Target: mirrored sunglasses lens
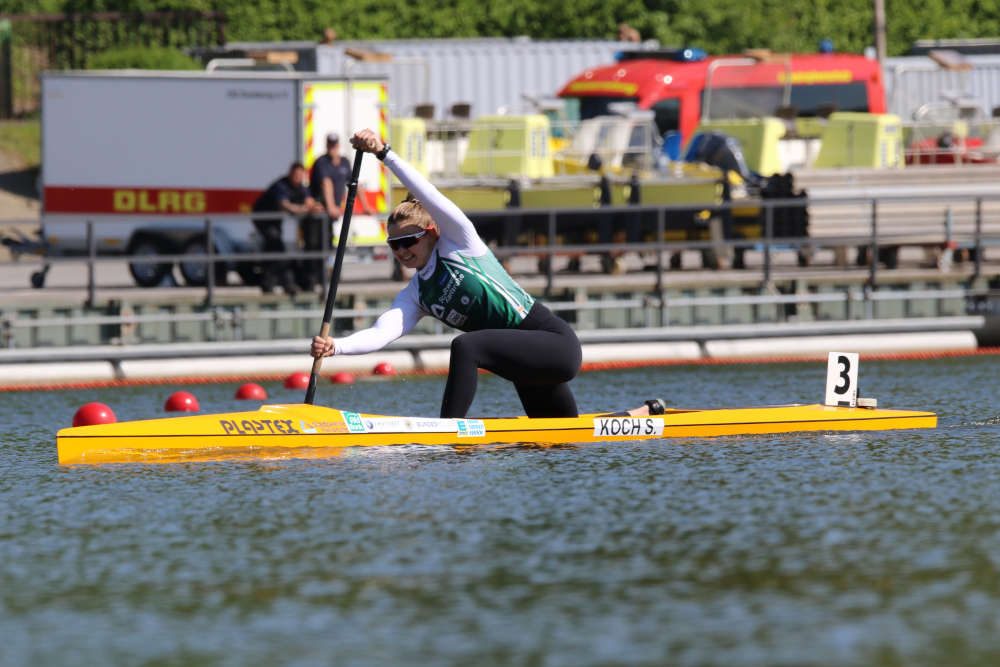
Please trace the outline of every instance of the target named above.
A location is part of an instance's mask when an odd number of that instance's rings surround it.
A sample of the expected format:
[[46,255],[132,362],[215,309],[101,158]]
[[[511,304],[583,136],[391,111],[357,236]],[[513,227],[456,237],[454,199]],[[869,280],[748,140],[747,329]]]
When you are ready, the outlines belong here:
[[401,248],[409,248],[417,243],[424,234],[424,232],[420,232],[420,233],[396,239],[387,240],[389,247],[393,250],[397,250]]

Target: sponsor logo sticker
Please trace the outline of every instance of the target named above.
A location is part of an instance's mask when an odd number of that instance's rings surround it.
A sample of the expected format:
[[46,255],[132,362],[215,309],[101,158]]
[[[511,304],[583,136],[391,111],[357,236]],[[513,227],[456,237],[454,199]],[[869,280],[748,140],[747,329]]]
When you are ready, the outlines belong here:
[[358,413],[350,412],[341,412],[344,420],[347,425],[347,428],[350,433],[363,433],[367,432],[365,425]]
[[300,433],[291,419],[251,419],[237,420],[221,419],[219,424],[224,434],[229,435],[294,435]]
[[467,320],[467,316],[460,313],[452,308],[444,320],[446,323],[456,327],[462,326]]
[[485,424],[483,420],[471,419],[457,419],[457,437],[484,437],[486,434]]
[[329,421],[307,422],[300,419],[299,426],[303,433],[314,434],[320,433],[327,434],[340,434],[349,432],[347,424],[339,421]]
[[648,417],[604,417],[594,419],[594,427],[593,436],[601,437],[658,436],[663,434],[664,422],[663,418]]

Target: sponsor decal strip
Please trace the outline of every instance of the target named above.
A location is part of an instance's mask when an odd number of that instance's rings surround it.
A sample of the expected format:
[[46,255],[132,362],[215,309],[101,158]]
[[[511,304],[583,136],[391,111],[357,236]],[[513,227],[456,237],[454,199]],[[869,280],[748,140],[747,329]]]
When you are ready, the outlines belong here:
[[[251,212],[253,204],[265,189],[216,189],[191,188],[46,186],[44,190],[44,202],[46,214],[164,215],[189,214],[246,214]],[[359,215],[363,214],[361,197],[372,210],[379,210],[379,192],[359,191],[354,210]]]
[[247,213],[263,190],[183,188],[106,187],[81,187],[49,186],[44,189],[44,203],[46,213],[106,214],[168,214]]
[[359,433],[403,434],[408,433],[454,433],[461,437],[482,437],[486,432],[484,420],[468,419],[454,419],[403,417],[368,417],[355,413],[341,411],[346,427],[346,432]]

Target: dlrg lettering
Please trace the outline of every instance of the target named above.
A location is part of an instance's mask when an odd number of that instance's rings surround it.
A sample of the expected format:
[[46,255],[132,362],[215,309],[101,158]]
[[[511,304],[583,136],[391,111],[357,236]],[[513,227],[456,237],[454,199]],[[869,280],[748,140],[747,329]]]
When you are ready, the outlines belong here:
[[113,194],[113,211],[118,212],[180,213],[200,213],[205,211],[207,203],[205,193],[201,191],[153,190],[115,190]]

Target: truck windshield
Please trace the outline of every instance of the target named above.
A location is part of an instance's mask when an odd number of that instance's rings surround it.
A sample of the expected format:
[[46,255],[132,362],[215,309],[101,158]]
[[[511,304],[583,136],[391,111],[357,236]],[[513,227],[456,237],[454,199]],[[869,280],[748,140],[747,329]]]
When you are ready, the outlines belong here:
[[851,82],[851,83],[831,85],[811,85],[793,86],[791,93],[791,105],[798,110],[798,115],[804,117],[821,116],[828,110],[856,112],[870,112],[870,107],[866,85],[862,82]]
[[775,115],[776,111],[783,105],[784,87],[768,87],[712,88],[703,90],[701,105],[703,117],[710,119],[733,119],[756,118]]
[[[785,103],[786,88],[779,86],[769,87],[715,88],[703,90],[702,101],[702,112],[712,119],[754,118],[774,115]],[[798,117],[826,116],[831,110],[865,112],[869,111],[867,91],[864,82],[852,82],[847,84],[824,85],[799,85],[791,87],[789,103]]]

